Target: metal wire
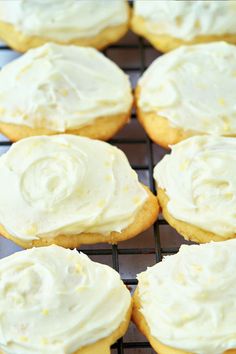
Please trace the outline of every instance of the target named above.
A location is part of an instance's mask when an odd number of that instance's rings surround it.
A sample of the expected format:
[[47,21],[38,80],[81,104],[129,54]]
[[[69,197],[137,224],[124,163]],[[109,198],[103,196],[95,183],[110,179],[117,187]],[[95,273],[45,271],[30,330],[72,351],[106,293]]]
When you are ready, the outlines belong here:
[[[131,255],[135,256],[140,255],[154,255],[157,262],[161,261],[163,255],[176,253],[178,251],[178,247],[174,247],[166,248],[161,246],[160,231],[160,226],[167,223],[163,220],[158,220],[153,226],[154,244],[154,248],[122,248],[122,242],[119,246],[114,245],[109,248],[89,248],[83,249],[83,252],[90,256],[111,256],[113,268],[119,272],[120,268],[120,255]],[[133,137],[129,138],[122,137],[120,138],[113,139],[109,142],[114,145],[121,144],[141,144],[146,146],[147,157],[148,163],[142,165],[138,164],[132,165],[133,168],[138,171],[147,171],[149,178],[149,187],[155,194],[155,186],[152,175],[153,175],[154,160],[153,149],[153,144],[148,137],[141,139]],[[110,47],[105,53],[109,56],[107,52],[111,53],[113,49],[121,49],[125,50],[132,49],[136,49],[139,54],[139,66],[135,67],[126,66],[121,68],[128,73],[135,71],[141,75],[146,68],[147,68],[145,54],[147,49],[152,48],[140,38],[138,44],[127,45],[117,44]],[[121,339],[111,347],[119,354],[130,353],[130,349],[143,348],[150,348],[150,343],[141,341],[125,342]],[[129,279],[124,279],[125,284],[129,286],[133,286],[137,284],[137,280],[134,278]],[[10,147],[11,143],[12,142],[4,141],[0,137],[0,146]],[[0,56],[3,50],[10,50],[10,48],[6,46],[2,46],[0,49]],[[136,116],[134,112],[132,115],[132,119],[136,119]]]

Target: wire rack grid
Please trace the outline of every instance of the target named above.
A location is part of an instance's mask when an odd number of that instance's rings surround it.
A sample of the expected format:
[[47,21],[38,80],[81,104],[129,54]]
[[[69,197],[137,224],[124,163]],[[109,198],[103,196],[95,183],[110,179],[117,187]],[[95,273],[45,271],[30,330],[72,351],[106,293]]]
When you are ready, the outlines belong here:
[[[110,265],[119,272],[126,285],[133,291],[137,283],[136,274],[146,269],[146,267],[161,261],[163,255],[173,254],[177,252],[183,240],[174,230],[169,227],[163,219],[159,217],[158,221],[148,230],[134,239],[123,242],[118,245],[110,245],[102,244],[86,247],[82,247],[81,250],[95,260]],[[136,170],[139,176],[140,180],[149,186],[151,190],[155,193],[155,187],[153,177],[153,166],[165,155],[165,151],[151,142],[137,121],[135,112],[133,109],[131,123],[121,131],[110,143],[116,145],[124,151],[128,157],[132,167]],[[137,80],[148,66],[153,59],[161,55],[147,43],[133,34],[129,33],[119,44],[114,45],[105,50],[104,53],[107,57],[116,62],[130,77],[133,87],[135,87]],[[112,348],[112,353],[126,354],[154,353],[149,344],[141,334],[139,334],[134,325],[131,325],[127,334],[124,339],[119,340]],[[20,55],[4,45],[0,46],[0,66],[2,66]],[[1,258],[21,249],[12,243],[0,237],[0,256]],[[0,155],[6,152],[12,143],[0,134]]]

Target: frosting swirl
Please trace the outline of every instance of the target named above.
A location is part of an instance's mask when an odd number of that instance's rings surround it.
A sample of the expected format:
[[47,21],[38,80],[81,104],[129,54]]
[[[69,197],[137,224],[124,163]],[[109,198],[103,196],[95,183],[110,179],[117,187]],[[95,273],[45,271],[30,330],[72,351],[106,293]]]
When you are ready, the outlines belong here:
[[108,234],[113,231],[121,232],[133,222],[137,213],[148,198],[147,193],[138,181],[137,175],[131,168],[126,157],[122,151],[106,143],[98,141],[71,135],[60,135],[51,137],[44,136],[28,138],[14,144],[7,153],[0,158],[0,192],[1,196],[0,211],[0,222],[10,234],[19,239],[26,240],[32,240],[37,239],[41,236],[52,237],[62,234],[97,233]]
[[236,14],[236,6],[235,1],[176,1],[168,0],[164,1],[136,0],[134,4],[134,14],[142,17],[147,21],[146,24],[147,29],[152,33],[158,35],[168,34],[176,38],[187,40],[193,40],[196,36],[213,35],[236,34],[236,24],[235,20]]
[[110,116],[129,112],[132,102],[131,86],[128,77],[111,61],[95,49],[75,46],[64,46],[51,43],[47,43],[41,47],[29,51],[13,62],[5,66],[0,73],[0,121],[10,123],[28,126],[34,128],[46,128],[58,132],[64,132],[69,129],[78,128],[89,124],[99,117]]
[[[236,287],[235,274],[236,260],[235,256],[236,246],[236,240],[228,240],[228,241],[198,245],[182,245],[179,251],[176,255],[165,257],[163,261],[150,268],[138,275],[138,293],[141,304],[141,311],[147,322],[152,336],[164,344],[174,348],[197,354],[223,354],[227,349],[236,349],[236,334],[235,315],[236,305],[235,301]],[[224,272],[222,277],[222,268]]]
[[15,26],[17,30],[29,36],[39,36],[60,41],[67,41],[78,38],[83,38],[94,37],[106,28],[126,23],[128,20],[128,15],[127,4],[125,0],[120,0],[112,1],[102,0],[96,1],[96,6],[93,0],[60,0],[56,1],[52,0],[1,0],[0,5],[0,20],[11,24]]
[[73,353],[82,347],[96,342],[112,334],[124,320],[131,303],[131,295],[121,280],[118,273],[108,266],[93,262],[84,254],[53,245],[48,247],[36,248],[16,253],[0,261],[0,348],[7,354],[42,354],[69,354]]
[[179,127],[185,130],[193,130],[202,133],[217,135],[229,135],[236,134],[236,46],[222,42],[216,42],[208,44],[191,46],[183,46],[155,60],[145,73],[139,82],[141,89],[140,98],[138,104],[141,109],[145,112],[155,111],[159,116],[167,118],[171,126],[175,127]]
[[167,207],[170,214],[177,219],[199,227],[204,230],[210,231],[222,237],[227,237],[236,234],[236,216],[235,211],[236,189],[236,181],[235,177],[236,171],[236,138],[231,138],[204,136],[196,136],[183,141],[180,143],[172,146],[171,154],[164,157],[162,161],[158,163],[154,170],[154,177],[158,186],[164,190],[169,198]]

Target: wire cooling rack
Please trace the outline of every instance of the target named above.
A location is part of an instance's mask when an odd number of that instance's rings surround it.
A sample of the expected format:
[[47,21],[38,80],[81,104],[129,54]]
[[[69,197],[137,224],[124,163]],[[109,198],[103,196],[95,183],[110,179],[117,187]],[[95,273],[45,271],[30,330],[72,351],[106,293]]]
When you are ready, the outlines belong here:
[[[147,266],[151,266],[157,262],[161,261],[163,256],[176,253],[181,245],[184,241],[160,216],[158,221],[148,230],[137,237],[116,245],[99,244],[86,247],[80,249],[94,260],[110,265],[119,272],[126,285],[133,291],[137,283],[136,274],[146,270]],[[155,187],[153,179],[153,167],[167,152],[150,141],[142,128],[137,121],[135,111],[133,111],[131,121],[110,143],[117,146],[125,152],[129,160],[131,165],[137,172],[141,181],[150,187],[155,194]],[[130,77],[133,87],[135,87],[138,79],[151,62],[154,59],[161,54],[151,47],[147,42],[131,33],[129,33],[124,39],[117,44],[105,49],[104,54],[119,65]],[[143,354],[154,353],[146,339],[139,333],[132,323],[126,336],[113,345],[112,350],[112,354]],[[0,46],[0,66],[4,65],[20,55],[4,45]],[[20,250],[20,248],[4,238],[0,238],[0,258]],[[9,140],[0,135],[0,155],[7,151],[11,144]]]

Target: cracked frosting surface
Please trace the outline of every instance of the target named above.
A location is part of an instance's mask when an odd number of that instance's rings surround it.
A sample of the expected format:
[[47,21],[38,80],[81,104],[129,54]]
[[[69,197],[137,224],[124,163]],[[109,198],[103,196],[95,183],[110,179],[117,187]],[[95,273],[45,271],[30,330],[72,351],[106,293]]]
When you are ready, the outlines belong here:
[[93,123],[97,118],[116,115],[123,114],[128,114],[132,104],[131,86],[128,77],[118,66],[95,49],[75,46],[66,46],[48,43],[38,48],[32,49],[16,60],[5,66],[0,73],[0,121],[27,126],[34,128],[46,128],[58,132],[63,132]]
[[0,349],[7,354],[72,354],[80,348],[98,341],[111,335],[125,319],[128,310],[131,304],[131,295],[121,280],[119,274],[108,266],[93,262],[84,254],[53,245],[19,252],[0,260]]
[[11,24],[15,26],[17,30],[28,36],[37,36],[62,41],[67,41],[79,38],[83,38],[94,37],[106,28],[123,24],[128,21],[128,15],[127,2],[124,0],[117,0],[113,1],[101,0],[97,1],[91,0],[32,0],[1,0],[0,5],[0,20]]
[[216,42],[207,44],[191,46],[184,46],[177,49],[156,59],[147,70],[139,81],[139,86],[141,89],[138,105],[144,112],[154,112],[160,116],[165,117],[169,122],[171,126],[193,131],[215,135],[232,135],[236,133],[236,46],[223,42]]
[[149,197],[143,186],[139,183],[137,175],[131,167],[124,153],[115,147],[103,142],[71,135],[45,136],[24,139],[12,145],[9,151],[0,157],[0,193],[1,197],[0,210],[0,222],[11,235],[20,240],[29,241],[43,237],[54,237],[58,235],[73,235],[83,233],[94,233],[109,234],[113,231],[120,232],[133,223],[137,213]]
[[168,211],[173,217],[177,219],[224,237],[233,236],[236,232],[236,215],[235,211],[236,191],[236,138],[217,137],[209,136],[196,136],[183,141],[173,146],[170,155],[166,155],[157,165],[154,170],[154,177],[158,187],[164,190],[169,199],[167,206]]
[[158,35],[168,35],[185,40],[193,40],[196,36],[213,35],[236,34],[236,23],[235,19],[236,15],[236,5],[235,1],[177,1],[167,0],[163,1],[143,0],[136,0],[134,4],[134,14],[142,17],[147,21],[146,24],[147,29],[152,33]]
[[150,268],[138,275],[138,293],[141,306],[141,311],[147,322],[152,336],[164,344],[174,348],[197,354],[223,354],[227,349],[236,349],[236,330],[235,317],[236,305],[235,301],[236,289],[236,279],[235,275],[236,259],[235,255],[236,247],[236,240],[229,240],[224,242],[210,243],[202,245],[182,245],[179,252],[175,255],[165,257],[163,261]]

